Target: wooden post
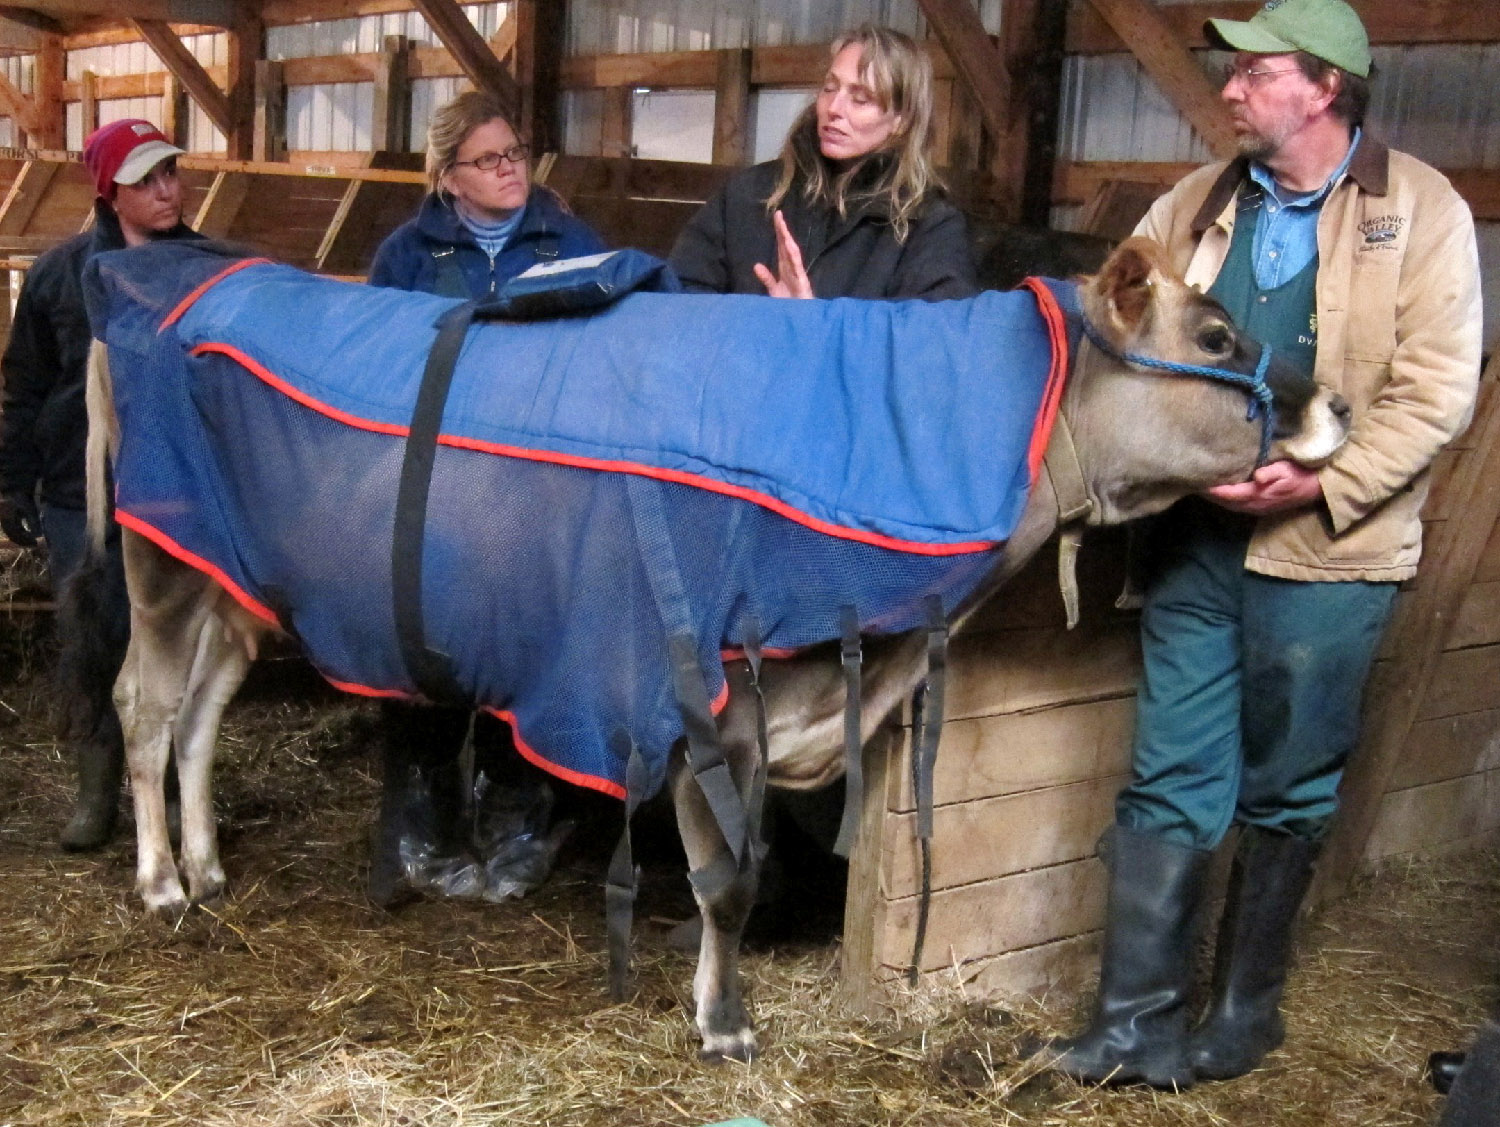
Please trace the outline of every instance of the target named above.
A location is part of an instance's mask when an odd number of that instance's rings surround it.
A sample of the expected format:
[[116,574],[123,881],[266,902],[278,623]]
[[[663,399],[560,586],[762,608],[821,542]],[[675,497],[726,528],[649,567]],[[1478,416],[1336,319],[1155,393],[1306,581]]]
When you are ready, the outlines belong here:
[[228,58],[226,92],[229,126],[225,130],[228,158],[243,160],[252,158],[255,144],[256,98],[256,64],[264,54],[264,24],[257,10],[245,3],[238,7],[237,21],[228,31]]
[[80,89],[82,135],[85,140],[98,126],[97,76],[92,70],[86,70],[81,74]]
[[162,101],[163,106],[161,128],[163,132],[174,145],[186,149],[189,142],[189,111],[187,94],[181,82],[172,73],[164,75]]
[[283,62],[258,59],[255,69],[255,93],[253,159],[257,161],[281,161],[286,159],[286,89]]
[[521,90],[521,121],[519,127],[537,153],[560,151],[562,139],[559,112],[562,60],[566,29],[566,5],[564,0],[517,0],[514,10],[517,20],[517,32],[515,56],[515,78]]
[[1012,79],[1009,132],[996,138],[991,167],[998,179],[1007,177],[1019,185],[1018,221],[1041,228],[1049,225],[1066,30],[1066,5],[1040,0],[1004,0],[1001,47]]
[[63,96],[63,84],[65,76],[65,51],[62,37],[58,35],[46,35],[36,55],[32,118],[27,130],[27,142],[31,147],[47,150],[62,150],[66,148],[66,117]]
[[606,157],[629,157],[633,155],[632,134],[633,88],[629,86],[606,87],[602,92],[603,104],[601,119],[601,139],[600,154]]
[[715,95],[714,128],[711,160],[713,164],[738,165],[747,164],[750,156],[750,81],[752,54],[749,49],[725,49],[717,52],[717,79]]
[[379,54],[375,74],[371,149],[375,152],[404,152],[408,150],[411,120],[408,40],[402,35],[385,36],[382,50]]

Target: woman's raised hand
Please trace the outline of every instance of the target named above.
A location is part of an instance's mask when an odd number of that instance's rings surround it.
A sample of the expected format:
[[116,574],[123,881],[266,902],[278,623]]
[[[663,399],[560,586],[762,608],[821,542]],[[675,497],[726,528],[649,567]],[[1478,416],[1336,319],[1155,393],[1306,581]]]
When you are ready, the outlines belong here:
[[776,233],[778,252],[777,272],[773,274],[768,267],[760,263],[755,264],[754,273],[766,288],[768,295],[775,297],[810,298],[815,296],[803,262],[801,251],[779,208],[773,215],[773,225]]

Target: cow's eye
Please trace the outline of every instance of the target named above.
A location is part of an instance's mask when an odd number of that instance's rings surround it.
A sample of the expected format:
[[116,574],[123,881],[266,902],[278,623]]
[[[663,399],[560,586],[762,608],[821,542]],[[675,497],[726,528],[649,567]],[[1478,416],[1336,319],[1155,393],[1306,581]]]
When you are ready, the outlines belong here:
[[1203,327],[1200,331],[1198,337],[1198,346],[1205,351],[1214,355],[1224,355],[1230,350],[1233,340],[1233,336],[1228,326],[1222,323],[1214,322]]

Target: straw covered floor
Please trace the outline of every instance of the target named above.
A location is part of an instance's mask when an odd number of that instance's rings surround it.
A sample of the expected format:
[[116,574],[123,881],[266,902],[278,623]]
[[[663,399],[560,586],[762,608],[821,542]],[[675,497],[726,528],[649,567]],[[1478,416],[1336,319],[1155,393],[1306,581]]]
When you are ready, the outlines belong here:
[[0,616],[0,1125],[415,1125],[544,1124],[562,1127],[704,1123],[750,1114],[775,1127],[1020,1124],[1126,1127],[1185,1124],[1297,1127],[1434,1123],[1442,1102],[1420,1077],[1428,1050],[1461,1046],[1493,998],[1500,971],[1500,858],[1492,854],[1387,867],[1310,928],[1288,998],[1289,1044],[1255,1075],[1178,1094],[1090,1089],[1041,1074],[1018,1058],[1023,1037],[1072,1028],[1088,999],[1055,996],[1017,1006],[967,997],[958,973],[938,976],[875,1017],[848,1016],[838,1003],[838,943],[789,943],[750,952],[743,968],[764,1054],[753,1066],[700,1064],[690,1022],[693,960],[666,946],[667,924],[688,912],[687,888],[669,848],[650,848],[637,925],[635,992],[626,1004],[611,1004],[605,986],[601,877],[618,822],[577,830],[549,884],[527,899],[498,904],[419,901],[390,913],[370,907],[361,896],[377,794],[378,728],[373,707],[323,691],[294,659],[256,674],[227,719],[216,789],[228,898],[172,927],[144,916],[132,892],[134,845],[128,816],[115,845],[96,855],[64,855],[54,843],[71,798],[71,773],[48,724],[47,615]]

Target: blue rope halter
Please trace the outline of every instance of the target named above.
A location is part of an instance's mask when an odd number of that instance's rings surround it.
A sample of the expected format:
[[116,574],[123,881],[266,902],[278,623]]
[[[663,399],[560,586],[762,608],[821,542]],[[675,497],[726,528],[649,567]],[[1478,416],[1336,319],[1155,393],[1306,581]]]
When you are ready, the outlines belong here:
[[1247,421],[1252,420],[1259,414],[1262,421],[1262,434],[1257,467],[1266,463],[1274,431],[1273,395],[1264,377],[1273,351],[1264,343],[1254,374],[1249,375],[1225,369],[1176,363],[1139,354],[1120,351],[1107,341],[1079,309],[1079,319],[1084,333],[1093,344],[1106,354],[1128,363],[1178,374],[1202,376],[1244,388],[1251,397],[1246,417]]

